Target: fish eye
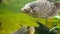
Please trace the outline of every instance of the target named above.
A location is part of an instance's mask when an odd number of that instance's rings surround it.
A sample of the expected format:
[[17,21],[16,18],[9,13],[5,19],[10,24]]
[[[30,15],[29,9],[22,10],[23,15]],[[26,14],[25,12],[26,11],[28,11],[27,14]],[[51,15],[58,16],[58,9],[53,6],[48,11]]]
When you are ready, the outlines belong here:
[[25,8],[24,11],[27,11]]

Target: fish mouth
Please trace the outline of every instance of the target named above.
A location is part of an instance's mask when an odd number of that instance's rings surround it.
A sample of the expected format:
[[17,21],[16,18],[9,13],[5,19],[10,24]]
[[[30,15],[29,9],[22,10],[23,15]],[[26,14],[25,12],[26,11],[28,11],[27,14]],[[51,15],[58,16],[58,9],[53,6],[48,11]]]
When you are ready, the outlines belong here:
[[30,12],[26,11],[22,11],[20,12],[28,14]]

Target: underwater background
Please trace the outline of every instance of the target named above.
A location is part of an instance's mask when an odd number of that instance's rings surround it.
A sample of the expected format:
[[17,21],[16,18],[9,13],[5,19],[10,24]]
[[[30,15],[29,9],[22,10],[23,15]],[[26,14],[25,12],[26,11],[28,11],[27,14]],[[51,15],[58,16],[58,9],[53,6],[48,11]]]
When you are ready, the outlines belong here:
[[[27,3],[34,1],[36,0],[3,0],[0,4],[0,25],[1,23],[0,28],[0,34],[11,34],[11,32],[15,31],[17,29],[21,28],[20,24],[21,24],[29,26],[38,26],[38,24],[34,21],[39,21],[43,24],[50,28],[54,27],[54,25],[60,26],[60,16],[59,18],[60,14],[51,18],[48,18],[47,21],[48,21],[46,25],[46,19],[42,18],[35,18],[26,14],[25,14],[21,12],[21,8]],[[57,34],[60,34],[60,30],[59,29]],[[58,1],[60,1],[60,0],[55,0],[55,2]]]

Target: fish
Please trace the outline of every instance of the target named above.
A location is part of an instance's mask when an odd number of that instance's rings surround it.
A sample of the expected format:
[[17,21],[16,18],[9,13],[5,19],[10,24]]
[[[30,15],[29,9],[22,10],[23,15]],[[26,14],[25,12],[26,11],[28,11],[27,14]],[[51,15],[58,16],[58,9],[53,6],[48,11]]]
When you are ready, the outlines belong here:
[[46,0],[45,1],[41,0],[39,1],[35,1],[28,3],[22,8],[21,7],[21,12],[23,12],[33,17],[38,18],[48,18],[58,15],[58,14],[60,11],[59,12],[60,8],[60,1],[53,3],[50,2]]

